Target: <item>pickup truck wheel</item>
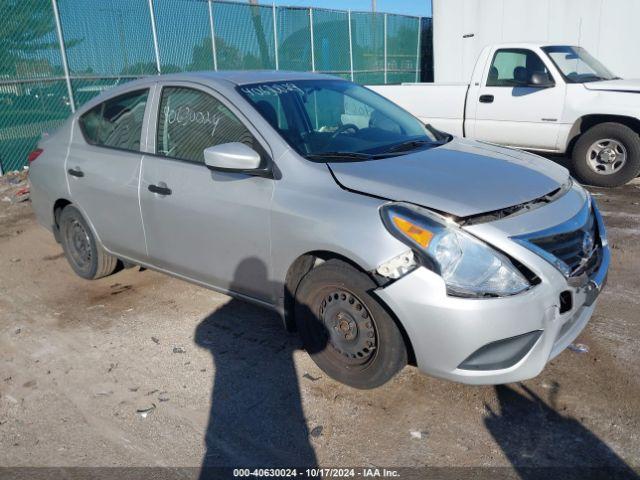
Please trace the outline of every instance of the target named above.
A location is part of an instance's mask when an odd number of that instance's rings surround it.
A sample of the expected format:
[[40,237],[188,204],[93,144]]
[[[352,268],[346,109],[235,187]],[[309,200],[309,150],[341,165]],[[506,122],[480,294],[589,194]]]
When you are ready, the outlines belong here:
[[591,128],[578,139],[573,152],[573,165],[574,175],[583,183],[596,186],[611,187],[623,185],[640,174],[640,136],[634,130],[624,125],[610,122],[600,124]]
[[96,279],[112,274],[117,267],[117,258],[109,254],[97,243],[91,230],[79,210],[71,206],[66,206],[60,215],[59,224],[61,241],[66,258],[76,274],[85,279]]
[[337,260],[329,260],[311,271],[303,278],[297,291],[295,314],[297,326],[305,348],[313,360],[327,375],[340,382],[359,389],[370,389],[382,385],[388,381],[407,364],[407,352],[401,332],[393,319],[382,306],[370,293],[377,286],[368,276],[344,262]]

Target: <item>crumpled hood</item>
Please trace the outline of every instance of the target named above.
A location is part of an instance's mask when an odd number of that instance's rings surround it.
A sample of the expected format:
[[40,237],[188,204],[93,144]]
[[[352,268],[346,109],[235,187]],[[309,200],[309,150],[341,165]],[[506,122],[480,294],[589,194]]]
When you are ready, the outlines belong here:
[[455,137],[451,142],[439,147],[384,159],[352,162],[332,162],[328,164],[338,182],[342,187],[358,192],[397,201],[405,201],[460,217],[464,217],[497,210],[527,202],[548,194],[568,181],[569,175],[566,169],[550,161],[529,153]]
[[640,80],[622,79],[616,80],[589,82],[583,83],[584,87],[590,90],[607,91],[612,91],[636,93],[640,93]]

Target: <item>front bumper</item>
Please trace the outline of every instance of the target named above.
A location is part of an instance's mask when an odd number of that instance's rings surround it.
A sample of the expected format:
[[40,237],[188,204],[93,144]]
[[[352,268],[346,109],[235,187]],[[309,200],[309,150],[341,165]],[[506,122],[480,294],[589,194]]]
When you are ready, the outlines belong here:
[[[543,260],[524,251],[519,252],[528,259],[528,266],[535,262],[542,282],[527,291],[511,297],[480,299],[455,298],[447,295],[445,285],[440,276],[425,268],[420,267],[385,288],[378,289],[376,293],[395,314],[405,329],[413,347],[418,368],[425,373],[438,377],[469,384],[500,384],[524,380],[537,376],[549,361],[563,351],[583,330],[593,313],[598,295],[605,283],[610,261],[610,252],[605,237],[602,244],[602,259],[596,271],[577,286]],[[524,337],[528,334],[532,341],[525,344],[526,351],[514,357],[514,362],[496,362],[492,368],[469,368],[469,358],[491,345],[502,344],[516,337]],[[561,292],[571,297],[571,308],[561,313]],[[519,248],[514,246],[511,252],[516,258]],[[600,225],[602,219],[596,213]]]

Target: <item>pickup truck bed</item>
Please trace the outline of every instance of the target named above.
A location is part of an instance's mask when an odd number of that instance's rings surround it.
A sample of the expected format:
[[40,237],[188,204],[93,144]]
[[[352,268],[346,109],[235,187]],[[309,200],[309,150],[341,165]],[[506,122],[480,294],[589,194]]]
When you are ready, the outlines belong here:
[[425,123],[429,123],[441,130],[457,136],[464,136],[463,124],[466,94],[469,87],[465,84],[439,84],[417,83],[409,83],[400,85],[382,85],[368,87],[378,93],[392,100]]

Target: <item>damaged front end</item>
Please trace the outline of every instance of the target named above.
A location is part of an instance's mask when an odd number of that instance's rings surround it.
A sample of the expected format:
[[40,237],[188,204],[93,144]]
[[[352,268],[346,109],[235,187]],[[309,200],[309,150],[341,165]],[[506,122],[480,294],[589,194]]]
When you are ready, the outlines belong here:
[[559,187],[547,194],[529,201],[512,206],[493,211],[488,212],[456,219],[460,226],[468,226],[495,221],[521,214],[526,213],[551,203],[559,199],[567,193],[573,186],[573,181],[570,176],[568,181]]

